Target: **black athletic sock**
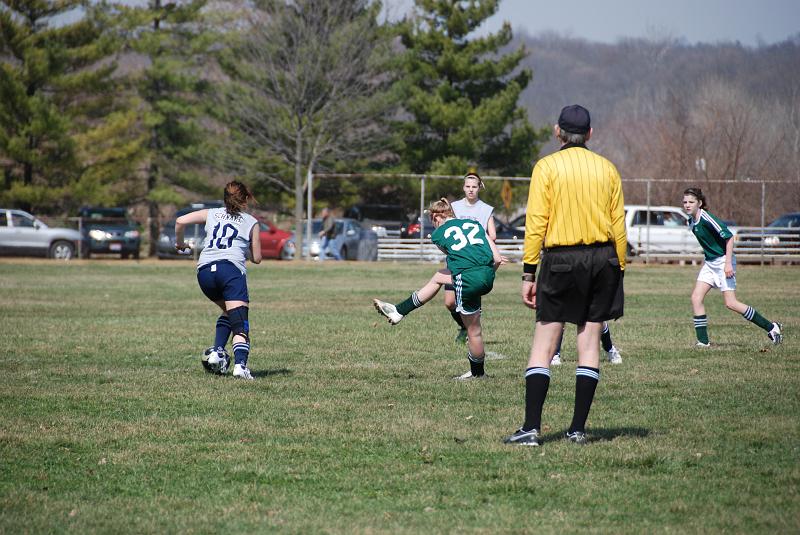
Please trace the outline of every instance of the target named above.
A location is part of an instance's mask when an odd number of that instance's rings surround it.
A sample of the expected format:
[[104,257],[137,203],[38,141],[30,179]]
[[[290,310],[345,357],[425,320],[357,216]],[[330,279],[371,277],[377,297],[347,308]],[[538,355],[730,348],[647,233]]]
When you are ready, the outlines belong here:
[[599,381],[599,369],[582,366],[578,366],[576,370],[576,379],[575,402],[573,418],[569,430],[570,433],[576,431],[585,432],[585,425],[593,400],[596,388]]
[[453,310],[450,311],[450,312],[453,319],[463,331],[466,328],[464,324],[460,313]]
[[550,379],[550,370],[547,368],[537,367],[527,368],[525,375],[526,390],[525,397],[525,421],[522,427],[523,430],[528,431],[535,429],[541,431],[541,418],[543,407],[549,387]]
[[604,351],[608,352],[612,349],[613,345],[608,325],[604,323],[603,326],[603,330],[601,334],[601,340],[602,346]]
[[225,348],[231,333],[231,326],[229,318],[225,315],[220,315],[216,322],[215,339],[214,347],[220,347]]
[[484,366],[484,356],[477,357],[473,356],[468,350],[468,357],[470,364],[471,374],[475,377],[479,377],[485,375]]

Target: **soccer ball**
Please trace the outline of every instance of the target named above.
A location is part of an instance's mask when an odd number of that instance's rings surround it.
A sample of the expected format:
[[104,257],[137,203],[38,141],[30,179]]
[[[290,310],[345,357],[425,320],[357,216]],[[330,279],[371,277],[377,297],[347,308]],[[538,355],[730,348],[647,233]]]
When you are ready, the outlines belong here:
[[222,375],[227,373],[230,363],[230,358],[224,348],[220,347],[217,348],[211,347],[204,351],[201,361],[204,368],[207,372]]

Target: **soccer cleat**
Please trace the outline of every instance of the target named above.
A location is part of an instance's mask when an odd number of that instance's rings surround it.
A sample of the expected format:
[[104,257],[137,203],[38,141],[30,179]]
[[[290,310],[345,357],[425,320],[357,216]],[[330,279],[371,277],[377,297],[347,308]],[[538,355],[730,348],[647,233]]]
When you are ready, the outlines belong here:
[[458,343],[463,344],[467,342],[468,335],[467,334],[467,329],[460,329],[456,337],[455,338],[455,342]]
[[488,375],[485,374],[477,376],[473,375],[471,371],[467,371],[467,372],[461,375],[454,377],[455,381],[461,381],[482,380],[487,379]]
[[696,348],[710,348],[710,343],[705,343],[698,341],[697,341],[695,345]]
[[577,444],[582,445],[587,443],[586,433],[579,431],[574,431],[572,432],[567,432],[565,437],[567,441]]
[[398,324],[402,320],[404,316],[397,311],[395,305],[377,299],[373,299],[374,306],[379,313],[386,317],[390,324],[394,325]]
[[249,380],[253,380],[255,378],[251,374],[250,370],[245,366],[241,364],[235,364],[233,372],[233,377],[243,379]]
[[553,355],[553,356],[550,363],[551,366],[560,366],[562,363],[560,355],[560,353],[557,353]]
[[768,333],[768,335],[773,344],[776,345],[780,344],[782,341],[782,324],[778,323],[772,323],[772,329]]
[[611,349],[606,352],[608,362],[612,364],[622,364],[622,358],[619,351],[616,347],[612,345]]
[[539,437],[539,432],[535,429],[528,431],[524,431],[521,427],[513,434],[502,441],[506,444],[513,444],[527,446],[540,446]]

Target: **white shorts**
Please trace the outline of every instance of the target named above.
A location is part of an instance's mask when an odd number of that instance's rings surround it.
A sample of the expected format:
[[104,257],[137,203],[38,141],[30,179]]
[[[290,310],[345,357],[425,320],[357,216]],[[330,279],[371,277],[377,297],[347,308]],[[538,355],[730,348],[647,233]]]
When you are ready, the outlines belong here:
[[[706,283],[712,287],[720,289],[721,292],[730,291],[736,290],[736,280],[735,276],[728,278],[724,274],[725,256],[710,260],[706,260],[699,273],[697,279],[698,281]],[[733,270],[736,270],[736,259],[734,255],[732,259]]]

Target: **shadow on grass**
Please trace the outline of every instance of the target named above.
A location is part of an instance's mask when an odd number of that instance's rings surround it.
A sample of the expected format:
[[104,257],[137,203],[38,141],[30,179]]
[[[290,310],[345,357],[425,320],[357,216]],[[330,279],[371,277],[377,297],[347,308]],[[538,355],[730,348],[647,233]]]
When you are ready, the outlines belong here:
[[292,370],[284,368],[280,368],[278,369],[259,370],[257,371],[251,370],[251,376],[258,378],[263,378],[272,376],[283,375],[289,375],[294,374]]
[[[624,437],[637,437],[641,438],[649,436],[650,430],[645,428],[635,427],[609,428],[593,428],[589,427],[587,431],[587,442],[592,443],[606,441],[612,441],[617,438]],[[565,434],[566,430],[559,432],[552,432],[542,435],[542,442],[549,442],[565,440]]]

